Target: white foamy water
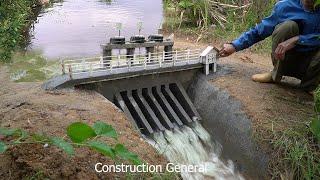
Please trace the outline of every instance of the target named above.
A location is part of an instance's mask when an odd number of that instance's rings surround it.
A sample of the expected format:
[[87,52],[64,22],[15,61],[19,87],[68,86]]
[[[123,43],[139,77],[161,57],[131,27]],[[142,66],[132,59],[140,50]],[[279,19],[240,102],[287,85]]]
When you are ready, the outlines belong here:
[[235,169],[233,162],[229,161],[225,164],[219,157],[223,148],[217,143],[213,143],[212,139],[208,132],[204,129],[200,123],[194,123],[192,127],[184,126],[181,128],[177,128],[172,131],[166,131],[162,133],[158,133],[154,134],[154,138],[148,141],[161,153],[165,155],[165,156],[170,162],[175,164],[190,165],[206,167],[205,171],[203,173],[197,172],[188,172],[182,172],[181,175],[183,179],[188,180],[192,180],[213,179],[222,180],[226,179],[230,180],[234,179],[236,180],[240,180],[244,179]]

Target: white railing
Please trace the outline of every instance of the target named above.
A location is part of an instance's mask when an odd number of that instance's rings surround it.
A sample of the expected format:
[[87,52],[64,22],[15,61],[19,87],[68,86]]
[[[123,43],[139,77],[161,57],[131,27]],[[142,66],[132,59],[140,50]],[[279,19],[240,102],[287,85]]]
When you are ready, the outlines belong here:
[[197,49],[192,50],[188,49],[189,50],[178,50],[170,52],[161,52],[144,54],[124,55],[107,56],[103,57],[104,56],[86,58],[67,60],[62,60],[61,63],[62,70],[62,74],[75,74],[92,72],[101,71],[115,71],[118,69],[127,69],[128,71],[133,70],[138,68],[149,69],[149,67],[153,67],[158,66],[159,68],[164,67],[170,67],[189,64],[193,64],[202,63],[200,56],[203,50]]
[[[87,75],[91,76],[95,73],[99,73],[101,72],[109,74],[117,74],[131,72],[136,72],[144,70],[155,70],[155,69],[198,64],[204,64],[205,74],[208,75],[209,73],[209,68],[210,64],[213,64],[213,71],[216,72],[217,50],[213,47],[209,46],[204,50],[197,49],[189,50],[177,50],[170,52],[161,52],[142,54],[126,55],[104,56],[86,58],[67,60],[62,60],[61,63],[62,70],[62,74],[68,74],[72,80],[73,75],[78,75],[79,79],[84,77],[82,75],[88,76]],[[100,73],[95,75],[101,75]]]

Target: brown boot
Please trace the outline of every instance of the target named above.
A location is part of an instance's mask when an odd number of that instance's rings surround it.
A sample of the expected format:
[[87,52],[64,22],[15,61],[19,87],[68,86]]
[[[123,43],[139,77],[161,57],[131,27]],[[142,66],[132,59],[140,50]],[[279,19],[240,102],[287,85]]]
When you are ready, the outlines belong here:
[[273,81],[272,77],[272,73],[271,72],[267,72],[269,73],[257,74],[253,75],[252,78],[253,81],[263,83],[272,83]]

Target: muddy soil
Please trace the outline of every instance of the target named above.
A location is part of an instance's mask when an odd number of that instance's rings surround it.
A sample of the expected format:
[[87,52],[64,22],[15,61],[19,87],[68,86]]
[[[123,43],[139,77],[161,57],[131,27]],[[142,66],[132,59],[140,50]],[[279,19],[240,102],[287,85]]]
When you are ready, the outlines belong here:
[[[41,89],[41,83],[14,83],[9,80],[8,69],[1,65],[0,74],[0,127],[21,128],[32,133],[43,133],[49,136],[55,136],[64,137],[66,128],[71,122],[81,121],[92,125],[95,121],[102,121],[111,125],[116,129],[119,135],[119,142],[123,144],[131,151],[139,155],[141,159],[150,164],[165,164],[166,160],[162,156],[157,153],[155,149],[144,141],[136,130],[129,122],[121,111],[115,106],[103,97],[97,93],[80,90],[67,90],[48,92]],[[99,174],[94,172],[94,165],[99,162],[106,164],[113,164],[114,162],[107,158],[86,148],[82,148],[76,149],[76,156],[70,157],[60,150],[54,147],[49,147],[45,148],[41,145],[29,145],[25,144],[11,148],[4,154],[0,155],[0,177],[4,179],[18,179],[34,177],[47,177],[51,179],[111,179],[128,176],[125,174],[115,174],[105,173]],[[115,144],[115,140],[101,139],[110,144]],[[140,176],[150,176],[150,174]]]

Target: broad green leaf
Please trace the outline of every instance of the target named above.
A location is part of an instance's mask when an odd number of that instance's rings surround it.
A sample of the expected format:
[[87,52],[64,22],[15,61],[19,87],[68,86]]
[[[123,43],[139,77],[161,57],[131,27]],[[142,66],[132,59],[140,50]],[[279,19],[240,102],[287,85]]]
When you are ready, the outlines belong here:
[[320,119],[316,118],[314,118],[310,125],[311,131],[318,141],[320,142]]
[[92,148],[106,156],[113,158],[115,157],[115,154],[112,148],[106,144],[101,142],[95,141],[92,141],[88,142],[88,145]]
[[71,124],[67,129],[67,134],[73,142],[77,143],[81,143],[87,140],[96,136],[96,134],[92,128],[86,124],[79,122],[78,122]]
[[51,138],[51,140],[52,144],[62,149],[69,155],[74,155],[74,151],[73,146],[61,138],[57,137],[55,137]]
[[94,124],[93,128],[96,134],[99,135],[109,137],[116,139],[117,139],[117,134],[115,130],[112,126],[100,121],[99,121]]
[[115,150],[116,155],[124,159],[128,160],[137,165],[137,164],[141,164],[141,161],[137,155],[129,151],[128,150],[128,149],[123,146],[125,145],[119,144],[116,145],[114,150]]
[[0,154],[5,152],[7,149],[7,148],[6,144],[0,141]]
[[6,136],[11,136],[15,134],[16,134],[17,130],[18,129],[12,129],[4,128],[0,128],[0,134]]

